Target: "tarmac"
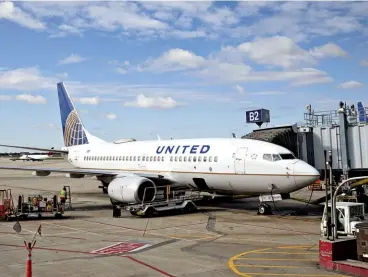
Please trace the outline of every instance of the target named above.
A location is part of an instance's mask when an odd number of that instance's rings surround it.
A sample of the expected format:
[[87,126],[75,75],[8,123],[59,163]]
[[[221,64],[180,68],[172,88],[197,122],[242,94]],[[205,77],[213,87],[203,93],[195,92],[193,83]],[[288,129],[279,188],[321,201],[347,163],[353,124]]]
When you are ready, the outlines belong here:
[[[52,174],[46,177],[37,177],[26,171],[0,170],[0,189],[11,188],[14,201],[21,194],[27,195],[31,194],[56,195],[65,184],[71,186],[73,210],[65,212],[65,219],[43,218],[20,221],[22,232],[16,233],[13,229],[15,222],[0,221],[0,267],[1,277],[25,276],[27,253],[23,241],[29,242],[36,235],[36,243],[32,255],[34,277],[51,276],[55,277],[84,276],[123,277],[166,276],[170,277],[253,276],[346,276],[320,269],[318,262],[318,245],[320,237],[320,228],[321,208],[292,200],[287,200],[275,203],[274,216],[257,216],[256,211],[259,203],[257,198],[240,199],[216,201],[200,207],[200,211],[189,214],[166,215],[161,217],[143,218],[134,217],[123,210],[121,218],[113,218],[109,197],[98,188],[99,182],[91,178],[73,179],[66,178],[64,174]],[[2,158],[0,165],[41,166],[66,168],[71,166],[62,160],[35,162],[10,161]],[[309,200],[310,192],[305,189],[296,194]],[[35,233],[41,224],[41,236]],[[319,198],[324,192],[314,192]],[[294,212],[306,214],[297,217]]]

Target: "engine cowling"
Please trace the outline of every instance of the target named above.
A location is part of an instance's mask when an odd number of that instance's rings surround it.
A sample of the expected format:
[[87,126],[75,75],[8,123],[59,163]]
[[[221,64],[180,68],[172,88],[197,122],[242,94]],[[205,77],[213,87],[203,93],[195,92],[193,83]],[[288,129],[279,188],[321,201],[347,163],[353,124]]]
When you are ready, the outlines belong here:
[[121,203],[135,203],[142,202],[143,198],[145,202],[153,201],[156,196],[157,188],[154,182],[147,178],[136,176],[128,176],[122,177],[117,178],[110,182],[108,189],[108,194],[110,198]]

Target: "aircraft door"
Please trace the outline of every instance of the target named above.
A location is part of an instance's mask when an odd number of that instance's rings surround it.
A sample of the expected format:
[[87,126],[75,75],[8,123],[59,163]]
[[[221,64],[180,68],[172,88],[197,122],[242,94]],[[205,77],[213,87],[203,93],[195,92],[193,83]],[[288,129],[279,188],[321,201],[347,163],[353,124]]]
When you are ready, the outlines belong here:
[[248,151],[248,148],[242,147],[244,148],[238,148],[235,154],[234,160],[235,172],[237,174],[244,174],[245,172],[245,167],[246,155]]

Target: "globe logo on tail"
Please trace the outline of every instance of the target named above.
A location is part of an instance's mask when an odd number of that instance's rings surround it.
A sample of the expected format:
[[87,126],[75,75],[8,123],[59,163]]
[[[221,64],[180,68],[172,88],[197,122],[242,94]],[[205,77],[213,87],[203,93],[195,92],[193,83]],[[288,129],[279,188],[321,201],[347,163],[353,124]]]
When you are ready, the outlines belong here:
[[73,111],[71,111],[67,118],[65,123],[64,136],[64,143],[66,147],[71,146],[80,145],[88,143],[87,137],[82,124],[77,114],[74,109]]

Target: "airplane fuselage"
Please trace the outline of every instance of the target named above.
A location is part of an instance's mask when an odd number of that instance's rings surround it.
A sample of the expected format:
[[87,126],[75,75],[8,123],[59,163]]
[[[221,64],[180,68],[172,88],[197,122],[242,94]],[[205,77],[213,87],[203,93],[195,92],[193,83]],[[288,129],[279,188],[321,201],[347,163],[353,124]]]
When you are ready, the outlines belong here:
[[311,184],[319,178],[319,172],[311,166],[303,161],[296,159],[290,151],[277,145],[253,139],[219,138],[217,139],[192,139],[145,141],[133,141],[120,144],[108,143],[87,144],[68,147],[68,160],[74,167],[88,169],[97,169],[118,170],[132,172],[140,172],[164,174],[177,184],[188,185],[203,190],[211,190],[220,194],[249,194],[270,193],[272,187],[274,193],[290,193]]

